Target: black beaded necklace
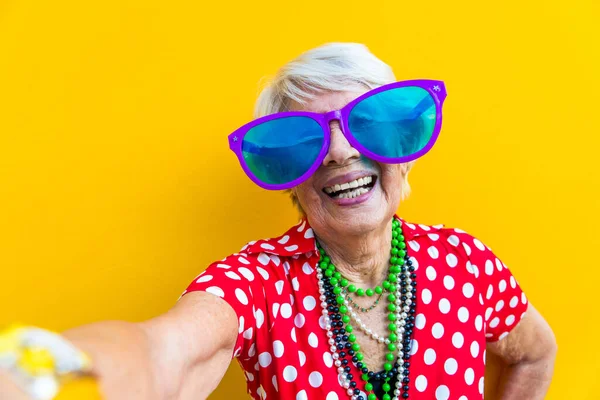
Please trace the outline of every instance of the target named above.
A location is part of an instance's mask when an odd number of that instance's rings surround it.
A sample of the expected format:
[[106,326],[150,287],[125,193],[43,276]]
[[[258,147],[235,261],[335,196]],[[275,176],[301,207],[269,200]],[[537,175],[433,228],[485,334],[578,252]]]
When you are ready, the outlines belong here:
[[[392,246],[388,278],[382,284],[384,290],[390,292],[387,296],[388,304],[389,334],[387,338],[371,333],[371,337],[388,346],[383,372],[372,372],[363,361],[364,357],[353,333],[354,328],[350,322],[353,318],[365,332],[369,331],[352,310],[349,299],[345,297],[345,289],[348,283],[337,270],[324,250],[317,244],[321,258],[317,272],[321,304],[331,351],[341,385],[345,388],[351,400],[377,400],[372,380],[383,380],[382,389],[384,393],[380,400],[394,400],[409,398],[409,377],[411,338],[413,334],[416,309],[416,278],[415,269],[406,251],[406,245],[400,222],[392,220]],[[364,388],[368,394],[366,399],[362,396],[356,379],[351,372],[350,362],[362,373],[361,379],[365,381]],[[393,393],[390,383],[396,377]],[[397,354],[397,360],[393,363],[395,350]],[[375,291],[379,293],[382,289],[378,286]],[[373,289],[366,289],[372,294]]]

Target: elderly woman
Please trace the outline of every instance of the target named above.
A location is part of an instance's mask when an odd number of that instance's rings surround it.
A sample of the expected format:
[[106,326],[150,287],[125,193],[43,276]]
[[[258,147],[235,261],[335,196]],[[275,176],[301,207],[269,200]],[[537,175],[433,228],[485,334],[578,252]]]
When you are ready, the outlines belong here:
[[[106,399],[204,399],[217,387],[233,357],[243,368],[252,399],[388,400],[393,399],[483,399],[486,351],[498,354],[506,363],[498,399],[543,399],[551,379],[556,349],[553,333],[539,313],[533,308],[505,264],[482,242],[462,230],[411,223],[395,215],[401,200],[409,193],[407,177],[414,161],[433,147],[442,125],[442,106],[447,93],[443,82],[431,80],[396,81],[391,68],[359,44],[330,44],[309,51],[284,66],[260,95],[256,107],[257,118],[229,135],[229,144],[247,175],[263,189],[287,189],[304,216],[300,223],[274,238],[250,242],[238,252],[212,264],[191,283],[175,307],[166,314],[144,323],[105,322],[70,330],[60,340],[62,345],[73,344],[76,355],[87,354],[92,362],[78,365],[98,378]],[[22,380],[21,387],[34,396],[36,379]],[[4,389],[9,391],[6,377],[18,375],[14,365],[4,379]],[[35,336],[24,327],[19,334]]]

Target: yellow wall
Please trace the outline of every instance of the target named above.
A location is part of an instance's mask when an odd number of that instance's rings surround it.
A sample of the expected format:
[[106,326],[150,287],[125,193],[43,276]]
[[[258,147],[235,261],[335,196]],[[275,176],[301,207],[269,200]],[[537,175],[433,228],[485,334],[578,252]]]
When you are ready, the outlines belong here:
[[[598,399],[600,364],[597,330],[599,256],[598,100],[600,96],[599,30],[600,7],[597,0],[545,1],[324,1],[245,1],[227,2],[132,0],[77,1],[3,0],[0,9],[0,323],[19,320],[59,330],[101,319],[141,320],[168,310],[188,282],[210,262],[238,249],[246,241],[280,233],[297,218],[285,195],[261,190],[247,180],[227,146],[226,134],[249,119],[259,79],[302,51],[328,41],[362,41],[393,66],[399,78],[444,78],[448,89],[443,132],[434,150],[417,164],[411,176],[414,194],[398,211],[406,219],[432,224],[443,222],[478,235],[509,264],[530,297],[556,330],[560,349],[555,379],[548,399]],[[226,376],[231,385],[223,386],[210,399],[242,398],[246,390],[236,365]]]

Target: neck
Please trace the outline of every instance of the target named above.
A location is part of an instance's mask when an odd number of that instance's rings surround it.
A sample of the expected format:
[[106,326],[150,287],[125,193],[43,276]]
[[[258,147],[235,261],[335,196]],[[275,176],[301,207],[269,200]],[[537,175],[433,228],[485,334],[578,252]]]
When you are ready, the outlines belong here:
[[380,285],[387,275],[390,260],[392,220],[384,225],[374,230],[353,235],[337,232],[315,232],[319,242],[338,270],[346,279],[360,287],[366,287]]

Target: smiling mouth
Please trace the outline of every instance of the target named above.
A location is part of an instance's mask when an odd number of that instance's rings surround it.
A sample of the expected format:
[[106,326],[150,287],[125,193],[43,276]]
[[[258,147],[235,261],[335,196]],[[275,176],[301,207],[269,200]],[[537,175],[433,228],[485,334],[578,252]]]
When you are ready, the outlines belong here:
[[329,197],[337,199],[354,198],[369,192],[371,191],[375,184],[377,179],[377,175],[371,175],[344,183],[326,187],[323,190]]

